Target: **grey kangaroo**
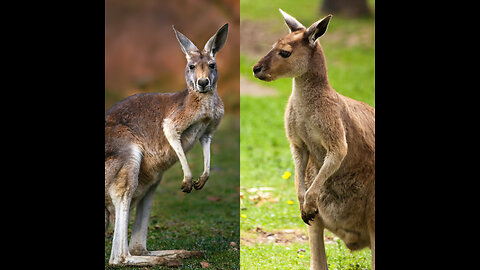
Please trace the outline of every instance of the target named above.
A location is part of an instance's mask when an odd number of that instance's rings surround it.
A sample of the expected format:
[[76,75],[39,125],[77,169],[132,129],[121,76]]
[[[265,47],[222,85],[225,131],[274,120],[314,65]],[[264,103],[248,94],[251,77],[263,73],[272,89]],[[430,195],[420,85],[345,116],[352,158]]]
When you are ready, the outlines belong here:
[[[174,31],[187,60],[185,71],[187,89],[173,93],[147,93],[134,95],[119,102],[106,111],[105,116],[105,231],[111,221],[114,222],[114,234],[109,265],[164,265],[177,266],[182,264],[180,258],[202,255],[201,252],[180,250],[146,251],[146,241],[149,217],[155,191],[161,180],[163,173],[179,159],[184,174],[181,189],[190,194],[192,187],[198,190],[202,189],[209,178],[210,166],[210,145],[212,137],[224,114],[224,105],[217,92],[217,83],[218,75],[215,55],[225,44],[228,32],[228,24],[224,24],[208,41],[201,51],[185,36],[173,27]],[[204,171],[195,183],[185,155],[198,140],[202,144],[204,159]],[[136,214],[129,244],[127,239],[128,235],[128,222],[131,211],[136,206]]]
[[356,250],[369,246],[372,251],[372,268],[375,269],[375,109],[364,103],[344,96],[336,92],[331,86],[328,79],[326,62],[322,47],[317,41],[326,31],[332,15],[328,15],[307,28],[290,15],[280,10],[289,29],[290,33],[278,40],[273,47],[253,68],[254,76],[259,79],[269,81],[282,77],[293,77],[293,88],[287,105],[284,119],[286,132],[295,166],[295,185],[300,205],[301,216],[308,228],[311,253],[310,268],[326,270],[327,266],[323,235],[324,227],[342,239],[350,250]]

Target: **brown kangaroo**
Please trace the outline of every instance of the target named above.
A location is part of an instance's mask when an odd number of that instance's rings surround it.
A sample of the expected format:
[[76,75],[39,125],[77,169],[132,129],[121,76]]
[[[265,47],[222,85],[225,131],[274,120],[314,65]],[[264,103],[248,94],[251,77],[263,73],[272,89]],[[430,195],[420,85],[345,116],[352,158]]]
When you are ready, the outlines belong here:
[[268,82],[281,77],[293,77],[293,88],[285,111],[285,127],[295,166],[295,183],[302,218],[308,226],[311,255],[310,269],[328,269],[324,245],[323,232],[324,228],[330,230],[343,240],[349,249],[356,250],[369,246],[372,251],[372,268],[375,269],[375,109],[364,103],[344,96],[336,92],[329,84],[325,57],[321,46],[317,39],[325,33],[332,15],[328,15],[307,28],[290,15],[280,10],[291,33],[276,41],[272,49],[253,67],[254,77]]
[[[193,252],[182,250],[158,251],[146,251],[146,240],[149,217],[155,190],[160,183],[163,173],[179,159],[184,173],[181,189],[189,194],[193,187],[198,190],[202,189],[209,177],[210,165],[210,144],[212,137],[224,114],[224,105],[217,92],[217,83],[218,75],[215,55],[225,44],[228,32],[228,24],[224,24],[209,40],[201,51],[185,36],[173,28],[182,50],[186,54],[187,64],[185,70],[187,89],[174,93],[149,93],[133,95],[117,103],[105,112],[105,231],[110,220],[114,221],[114,232],[111,255],[109,262],[112,265],[164,265],[177,266],[183,263],[178,259],[203,254],[199,252]],[[192,175],[185,155],[194,145],[199,140],[203,148],[204,162],[204,171],[195,183],[192,183]],[[136,214],[129,245],[128,242],[128,222],[131,210],[136,206]]]

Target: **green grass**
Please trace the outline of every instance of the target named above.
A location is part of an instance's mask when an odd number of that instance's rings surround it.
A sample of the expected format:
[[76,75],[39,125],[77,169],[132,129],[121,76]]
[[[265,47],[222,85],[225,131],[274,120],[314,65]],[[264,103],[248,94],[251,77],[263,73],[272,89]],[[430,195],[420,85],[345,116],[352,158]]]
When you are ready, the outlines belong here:
[[[304,245],[294,244],[287,246],[277,245],[271,244],[261,245],[257,245],[251,246],[242,246],[242,269],[308,269],[310,252],[309,250],[302,252],[296,252],[300,249],[305,249]],[[257,256],[250,256],[243,258],[243,253],[254,254]],[[265,267],[268,266],[275,266],[275,268]],[[298,253],[301,257],[303,254],[303,258],[299,258]]]
[[[147,246],[147,250],[160,250],[175,249],[198,250],[205,252],[206,258],[194,258],[184,260],[184,266],[178,269],[196,269],[201,268],[200,261],[206,261],[212,265],[207,269],[239,269],[239,196],[238,192],[239,184],[239,125],[237,117],[226,115],[213,138],[211,149],[211,175],[205,187],[199,191],[194,190],[189,194],[184,194],[180,189],[183,173],[178,163],[165,173],[161,183],[156,192],[150,218]],[[199,176],[203,170],[203,156],[201,147],[199,143],[186,155],[194,176]],[[110,235],[105,238],[105,269],[114,269],[108,265],[111,250],[112,228],[110,228]],[[209,201],[206,196],[219,197],[221,201]],[[147,269],[170,269],[166,267],[147,267]],[[124,269],[145,269],[145,267],[125,267]],[[230,242],[234,242],[238,245],[234,247],[230,246]],[[133,213],[129,231],[133,222]]]
[[[306,226],[300,218],[299,207],[294,185],[294,167],[284,129],[284,111],[291,91],[292,79],[281,79],[271,82],[259,81],[252,76],[252,66],[260,59],[251,57],[247,52],[241,52],[240,61],[240,74],[250,80],[264,86],[275,88],[278,92],[278,96],[259,97],[241,96],[240,139],[240,179],[243,195],[241,201],[241,216],[240,229],[242,237],[250,237],[255,234],[255,228],[259,227],[268,232],[289,229],[306,231]],[[375,106],[375,43],[374,19],[347,20],[334,16],[325,35],[320,40],[326,55],[330,83],[337,92]],[[308,269],[310,254],[308,242],[285,244],[267,244],[241,245],[241,269]],[[278,10],[279,7],[296,17],[307,26],[320,18],[317,12],[320,4],[318,1],[276,1],[274,5],[267,1],[242,0],[240,4],[241,10],[241,20],[257,21],[261,26],[263,21],[274,20],[282,27],[286,27]],[[371,252],[369,248],[354,252],[349,251],[339,239],[336,243],[326,244],[329,269],[371,269]],[[260,204],[254,199],[258,192],[248,192],[249,188],[268,187],[274,189],[263,192],[269,192],[271,200]],[[285,171],[291,172],[292,176],[286,180],[281,177]],[[302,258],[296,254],[299,249],[306,249]],[[334,237],[332,233],[325,231],[325,236]],[[272,45],[277,40],[271,40]]]
[[[287,270],[294,269],[309,269],[310,250],[303,244],[296,244],[286,245],[288,246],[271,244],[248,246],[242,246],[241,265],[242,269],[283,269]],[[339,269],[346,270],[359,270],[368,266],[370,269],[370,251],[366,249],[353,253],[349,251],[341,241],[336,241],[338,243],[326,244],[326,252],[328,260],[328,266],[330,270],[335,270]],[[244,256],[244,254],[255,254],[255,256]],[[304,249],[306,252],[298,251]]]

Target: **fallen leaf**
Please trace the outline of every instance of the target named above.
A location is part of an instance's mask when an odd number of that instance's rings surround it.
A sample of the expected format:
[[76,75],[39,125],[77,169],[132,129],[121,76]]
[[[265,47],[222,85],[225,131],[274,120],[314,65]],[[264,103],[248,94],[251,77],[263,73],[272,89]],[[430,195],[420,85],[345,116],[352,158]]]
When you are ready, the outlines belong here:
[[203,269],[204,268],[210,267],[210,264],[207,262],[204,261],[200,262],[200,263]]
[[258,195],[252,195],[254,196],[249,196],[249,200],[254,201],[260,201],[261,199],[262,198]]
[[223,198],[220,197],[212,196],[207,196],[207,198],[206,196],[207,200],[214,202],[219,201]]
[[235,247],[237,245],[236,242],[230,242],[230,246]]
[[260,233],[265,233],[265,232],[262,227],[257,226],[255,229],[255,232]]
[[257,202],[255,206],[255,207],[259,207],[263,205],[265,202],[264,200]]

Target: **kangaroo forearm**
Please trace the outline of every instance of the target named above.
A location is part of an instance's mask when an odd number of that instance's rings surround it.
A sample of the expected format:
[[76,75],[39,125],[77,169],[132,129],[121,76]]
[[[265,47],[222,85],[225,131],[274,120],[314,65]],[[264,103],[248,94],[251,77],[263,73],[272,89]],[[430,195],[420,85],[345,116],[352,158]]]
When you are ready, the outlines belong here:
[[163,126],[164,133],[166,138],[170,145],[172,147],[180,161],[182,168],[185,177],[189,178],[193,177],[187,161],[186,156],[182,147],[181,142],[181,133],[177,128],[177,127],[173,125],[169,119],[165,119]]
[[344,156],[343,154],[329,153],[328,153],[325,158],[324,162],[313,182],[310,187],[307,191],[307,193],[316,193],[329,177],[337,171],[341,164],[343,160]]
[[295,186],[298,198],[302,203],[304,195],[306,191],[305,180],[305,173],[307,165],[308,159],[308,152],[305,148],[296,146],[291,144],[291,150],[294,162],[295,168]]

